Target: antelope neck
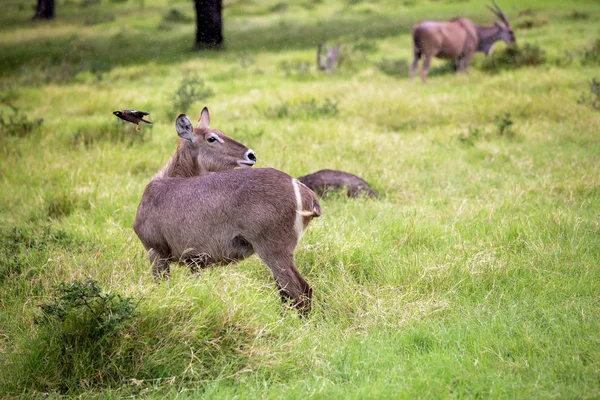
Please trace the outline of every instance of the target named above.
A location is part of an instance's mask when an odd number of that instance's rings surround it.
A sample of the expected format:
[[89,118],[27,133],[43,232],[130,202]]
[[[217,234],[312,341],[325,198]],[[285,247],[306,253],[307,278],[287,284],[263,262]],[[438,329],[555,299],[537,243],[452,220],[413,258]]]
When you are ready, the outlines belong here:
[[501,29],[496,26],[486,26],[476,25],[476,29],[479,41],[477,51],[481,51],[487,55],[489,54],[495,42],[501,39]]
[[200,165],[199,167],[198,160],[192,155],[192,150],[186,142],[182,141],[179,144],[175,153],[163,168],[155,175],[154,179],[168,177],[189,177],[201,175]]

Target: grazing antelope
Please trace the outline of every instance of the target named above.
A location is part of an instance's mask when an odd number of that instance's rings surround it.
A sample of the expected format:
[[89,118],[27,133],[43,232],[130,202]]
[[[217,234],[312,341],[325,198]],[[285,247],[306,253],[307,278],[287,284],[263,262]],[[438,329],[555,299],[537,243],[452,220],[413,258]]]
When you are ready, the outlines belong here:
[[432,57],[445,58],[450,58],[455,60],[458,72],[463,71],[468,73],[469,68],[473,55],[477,50],[489,56],[496,41],[503,40],[508,44],[516,42],[514,32],[507,18],[494,0],[493,7],[487,6],[502,22],[495,22],[493,26],[485,26],[476,24],[466,18],[456,18],[447,22],[422,22],[414,26],[412,31],[414,58],[411,68],[410,75],[412,81],[420,58],[424,56],[421,72],[422,81],[425,82]]
[[283,300],[291,299],[295,307],[304,312],[310,309],[312,289],[299,272],[294,262],[294,250],[312,218],[321,216],[321,209],[315,194],[306,186],[283,172],[271,168],[250,169],[256,162],[256,156],[252,150],[228,137],[218,130],[209,128],[210,117],[208,109],[204,108],[195,129],[186,115],[179,115],[176,120],[176,131],[181,139],[174,155],[146,187],[137,211],[134,229],[147,251],[155,278],[169,277],[169,262],[184,261],[194,271],[210,265],[231,263],[245,258],[256,252],[271,270]]

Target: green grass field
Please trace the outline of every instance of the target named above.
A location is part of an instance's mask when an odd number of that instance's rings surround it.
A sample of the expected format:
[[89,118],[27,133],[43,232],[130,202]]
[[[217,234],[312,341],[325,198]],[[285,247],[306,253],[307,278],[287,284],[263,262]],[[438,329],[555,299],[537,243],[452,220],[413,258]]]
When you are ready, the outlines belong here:
[[[600,398],[600,115],[597,83],[600,78],[600,3],[594,1],[502,0],[500,4],[515,27],[518,44],[538,51],[539,63],[490,71],[484,55],[477,54],[469,75],[453,75],[444,61],[436,60],[427,85],[407,80],[411,51],[410,27],[420,20],[466,16],[485,24],[494,20],[482,1],[238,0],[224,1],[224,51],[193,51],[195,10],[189,0],[57,0],[57,19],[50,23],[31,23],[35,1],[6,0],[0,9],[0,397],[165,398],[408,398]],[[282,307],[271,274],[256,255],[236,265],[207,269],[197,278],[183,266],[174,266],[172,280],[156,285],[142,245],[131,228],[145,184],[167,161],[178,143],[173,118],[182,111],[196,119],[204,105],[211,110],[211,125],[257,151],[258,167],[275,167],[295,177],[326,168],[345,170],[365,178],[382,196],[376,200],[331,197],[322,200],[323,216],[312,222],[296,251],[297,266],[314,288],[313,310],[307,319]],[[82,288],[89,278],[98,284],[94,307],[75,307],[62,314],[57,288]],[[316,49],[319,42],[341,43],[345,59],[335,74],[316,70]],[[142,125],[140,134],[110,113],[123,107],[150,111],[154,126]],[[507,48],[499,42],[496,56]]]

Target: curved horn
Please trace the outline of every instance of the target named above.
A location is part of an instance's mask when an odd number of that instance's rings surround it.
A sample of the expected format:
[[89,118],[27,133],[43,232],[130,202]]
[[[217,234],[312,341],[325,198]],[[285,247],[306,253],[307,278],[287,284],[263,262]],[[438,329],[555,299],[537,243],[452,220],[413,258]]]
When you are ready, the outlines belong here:
[[506,26],[510,26],[510,23],[507,18],[498,5],[495,0],[492,0],[493,5],[494,7],[487,5],[487,8],[495,14]]

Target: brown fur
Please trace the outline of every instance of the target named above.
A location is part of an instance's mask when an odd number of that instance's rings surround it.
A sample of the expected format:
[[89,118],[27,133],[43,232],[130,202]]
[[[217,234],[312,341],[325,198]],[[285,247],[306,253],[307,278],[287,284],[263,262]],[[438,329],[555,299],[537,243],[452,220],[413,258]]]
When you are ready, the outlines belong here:
[[188,148],[189,144],[185,141],[180,141],[178,144],[177,149],[173,157],[173,162],[171,168],[166,172],[166,176],[171,177],[188,177],[200,175],[200,168],[197,159],[192,156],[192,152]]
[[378,193],[365,181],[361,178],[355,175],[342,171],[324,169],[298,178],[298,180],[306,185],[320,196],[325,196],[329,192],[345,189],[349,197],[357,197],[363,195],[370,197],[378,197]]
[[[211,130],[202,133],[197,127],[191,136],[187,117],[179,116],[177,126],[179,135],[187,141],[181,143],[172,159],[147,185],[138,208],[133,228],[148,252],[155,277],[168,277],[170,262],[184,261],[194,270],[216,264],[228,264],[245,258],[256,252],[271,270],[282,297],[291,300],[294,306],[303,311],[309,311],[313,289],[300,274],[294,262],[294,252],[301,235],[297,228],[298,214],[304,231],[312,218],[321,215],[321,209],[315,194],[303,184],[297,182],[302,208],[298,209],[293,177],[274,169],[233,169],[250,151],[244,146],[228,138],[221,131]],[[216,133],[224,143],[206,145],[206,140]]]
[[474,53],[480,51],[488,55],[496,41],[503,40],[507,43],[515,43],[514,33],[507,19],[498,6],[494,3],[494,8],[489,7],[502,22],[502,24],[497,22],[492,26],[484,26],[478,25],[466,18],[455,18],[446,22],[439,22],[425,21],[414,26],[412,31],[414,59],[411,67],[410,78],[413,78],[420,58],[424,57],[421,73],[422,81],[426,81],[428,70],[433,57],[454,59],[457,67],[458,72],[468,72]]

